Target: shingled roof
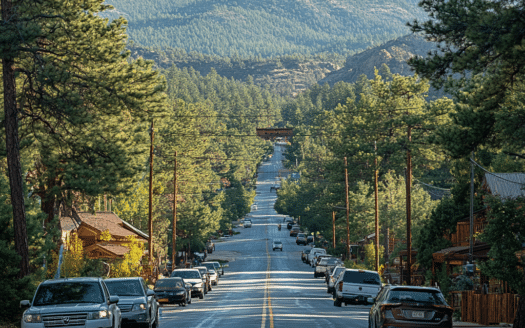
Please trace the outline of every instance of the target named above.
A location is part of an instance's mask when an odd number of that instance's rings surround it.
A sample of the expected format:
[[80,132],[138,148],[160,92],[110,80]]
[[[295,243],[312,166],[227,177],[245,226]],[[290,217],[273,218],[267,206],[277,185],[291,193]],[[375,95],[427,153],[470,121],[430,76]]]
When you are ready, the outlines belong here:
[[138,236],[139,238],[148,239],[148,235],[119,218],[115,213],[111,212],[97,212],[94,214],[87,212],[77,212],[79,218],[82,223],[101,232],[108,230],[112,236],[119,237]]
[[525,173],[486,173],[485,176],[484,186],[492,195],[497,196],[503,199],[512,199],[525,196]]

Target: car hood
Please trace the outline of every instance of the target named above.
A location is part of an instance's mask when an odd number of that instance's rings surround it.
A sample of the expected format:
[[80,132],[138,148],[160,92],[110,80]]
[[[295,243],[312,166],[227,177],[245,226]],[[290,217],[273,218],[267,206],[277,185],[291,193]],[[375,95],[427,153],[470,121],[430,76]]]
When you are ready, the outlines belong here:
[[32,313],[39,313],[44,315],[47,314],[63,313],[80,312],[86,312],[97,311],[107,309],[107,305],[106,307],[105,304],[95,303],[74,303],[70,304],[61,304],[53,305],[37,306],[33,306],[28,310]]
[[143,296],[119,296],[119,301],[117,305],[129,304],[138,303],[146,303],[145,297]]
[[185,278],[184,281],[186,283],[196,284],[197,283],[202,283],[203,281],[203,280],[199,278],[189,279]]

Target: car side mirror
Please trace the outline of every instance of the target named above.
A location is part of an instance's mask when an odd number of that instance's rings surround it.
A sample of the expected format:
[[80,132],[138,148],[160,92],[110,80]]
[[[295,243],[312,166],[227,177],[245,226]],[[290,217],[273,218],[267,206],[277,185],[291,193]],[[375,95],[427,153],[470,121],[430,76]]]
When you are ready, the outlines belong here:
[[29,300],[23,300],[21,301],[20,302],[20,308],[26,307],[30,307],[31,304]]
[[367,303],[370,304],[374,304],[375,303],[375,299],[373,298],[367,298]]
[[186,282],[185,286],[188,290],[189,289],[193,286],[191,284],[187,283]]
[[109,304],[117,304],[119,301],[119,297],[117,296],[112,295],[114,296],[110,296],[109,300]]
[[148,295],[146,296],[154,296],[155,294],[155,292],[153,290],[149,289],[148,289],[146,294]]

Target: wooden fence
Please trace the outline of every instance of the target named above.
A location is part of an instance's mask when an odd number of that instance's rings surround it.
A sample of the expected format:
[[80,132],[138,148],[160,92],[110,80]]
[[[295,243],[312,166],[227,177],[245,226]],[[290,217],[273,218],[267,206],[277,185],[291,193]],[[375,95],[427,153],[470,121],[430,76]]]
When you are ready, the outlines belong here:
[[452,306],[461,308],[461,320],[465,322],[471,322],[486,325],[505,323],[513,323],[518,306],[519,296],[512,294],[477,294],[473,291],[468,291],[466,292],[461,292],[461,296],[460,299],[458,293],[451,295],[453,299]]

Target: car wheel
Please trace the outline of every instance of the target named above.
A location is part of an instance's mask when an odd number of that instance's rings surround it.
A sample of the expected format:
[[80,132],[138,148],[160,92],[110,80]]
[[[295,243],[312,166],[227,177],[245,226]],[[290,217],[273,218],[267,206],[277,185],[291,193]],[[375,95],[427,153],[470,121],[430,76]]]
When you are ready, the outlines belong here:
[[342,303],[340,299],[336,298],[335,298],[334,302],[334,306],[339,307],[343,306],[342,305]]
[[181,304],[184,308],[187,304],[187,301],[186,296]]
[[317,278],[317,273],[314,272],[314,278]]
[[200,294],[199,295],[199,299],[203,299],[204,298],[204,294],[202,293]]

